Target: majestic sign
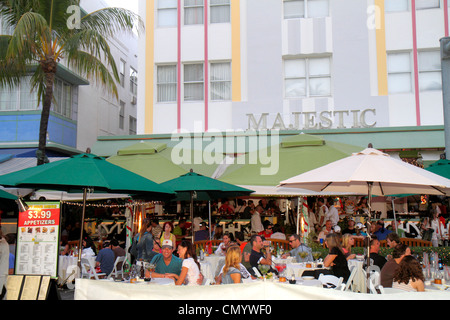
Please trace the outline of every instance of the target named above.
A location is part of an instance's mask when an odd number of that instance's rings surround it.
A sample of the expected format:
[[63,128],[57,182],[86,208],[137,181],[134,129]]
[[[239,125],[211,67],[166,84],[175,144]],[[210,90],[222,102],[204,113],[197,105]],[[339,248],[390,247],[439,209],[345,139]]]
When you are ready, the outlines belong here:
[[[367,128],[376,126],[375,115],[376,117],[376,109],[366,109],[364,110],[343,110],[315,112],[293,112],[290,114],[284,114],[278,113],[274,115],[273,114],[265,113],[260,114],[258,121],[254,114],[247,114],[248,120],[248,130],[289,130],[345,128],[351,123],[351,128]],[[272,125],[269,127],[268,119],[271,119]],[[368,118],[372,115],[372,119]]]

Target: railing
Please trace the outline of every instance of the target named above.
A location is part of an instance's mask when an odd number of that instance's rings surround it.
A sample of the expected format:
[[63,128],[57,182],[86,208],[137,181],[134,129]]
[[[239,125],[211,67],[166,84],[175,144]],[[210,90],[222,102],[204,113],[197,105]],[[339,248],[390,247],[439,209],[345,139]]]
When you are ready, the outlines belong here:
[[[400,238],[401,242],[409,247],[431,247],[433,242],[420,239],[408,238]],[[355,239],[355,242],[354,247],[364,247],[364,241],[361,239]],[[386,240],[382,240],[381,242],[380,240],[380,247],[387,247],[387,242]]]

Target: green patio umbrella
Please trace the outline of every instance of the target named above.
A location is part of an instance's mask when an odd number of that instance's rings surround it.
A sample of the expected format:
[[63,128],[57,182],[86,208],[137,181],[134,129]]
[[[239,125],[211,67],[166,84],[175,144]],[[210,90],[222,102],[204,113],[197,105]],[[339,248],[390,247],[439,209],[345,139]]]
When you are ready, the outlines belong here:
[[109,157],[107,161],[128,170],[140,175],[155,182],[160,183],[177,177],[188,172],[189,171],[175,164],[171,160],[171,156],[172,148],[167,148],[167,144],[140,141],[139,143],[118,150],[117,155]]
[[[74,192],[83,190],[82,226],[84,225],[84,221],[87,191],[89,189],[110,193],[132,194],[136,197],[145,196],[146,199],[150,199],[159,200],[168,199],[175,196],[174,191],[139,175],[108,162],[104,158],[91,154],[80,154],[67,159],[57,161],[39,166],[29,168],[0,176],[0,185],[7,187],[32,188],[36,188]],[[81,228],[78,262],[80,265],[83,233],[83,228]]]
[[[285,138],[277,145],[254,151],[240,156],[235,160],[235,164],[231,164],[218,179],[222,181],[238,185],[257,186],[278,186],[280,181],[286,180],[291,177],[308,171],[349,156],[354,152],[360,151],[361,147],[330,141],[326,141],[322,136],[303,134],[293,136]],[[277,169],[275,174],[262,174],[262,169],[270,167],[272,164]],[[266,163],[270,159],[272,163]]]
[[0,199],[15,200],[19,199],[18,198],[18,197],[12,194],[0,189]]
[[[163,186],[176,191],[178,197],[189,197],[190,203],[190,213],[191,221],[193,221],[193,208],[194,194],[198,195],[197,199],[204,200],[210,200],[228,197],[232,197],[245,196],[253,193],[253,190],[246,189],[232,184],[227,183],[208,177],[195,173],[192,169],[189,173],[182,175],[177,178],[167,181],[161,184]],[[192,232],[192,243],[194,240],[194,235]]]
[[426,168],[425,167],[426,170],[434,173],[444,177],[448,179],[450,179],[450,160],[446,159],[441,159],[433,163]]

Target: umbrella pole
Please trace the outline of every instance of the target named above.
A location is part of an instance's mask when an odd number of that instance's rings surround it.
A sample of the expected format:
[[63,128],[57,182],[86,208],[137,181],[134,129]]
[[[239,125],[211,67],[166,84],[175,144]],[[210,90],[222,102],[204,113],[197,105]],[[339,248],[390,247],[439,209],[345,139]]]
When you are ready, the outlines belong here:
[[191,191],[190,194],[190,210],[191,228],[191,238],[193,244],[194,242],[194,232],[193,215],[193,191]]
[[394,220],[394,229],[397,233],[396,215],[395,208],[395,197],[392,197],[392,205]]
[[211,240],[211,202],[209,199],[208,203],[209,207],[209,223],[208,228],[209,226],[208,230],[209,228],[209,240]]
[[82,246],[84,227],[85,214],[86,204],[87,192],[87,188],[83,188],[83,202],[82,211],[81,228],[78,255],[78,266],[80,269],[81,271],[81,260]]
[[[300,213],[300,204],[301,198],[299,197],[298,196],[297,212],[296,230],[296,234],[300,235],[299,231],[299,227]],[[302,204],[303,206],[303,203]]]
[[[370,247],[371,237],[370,232],[367,232],[367,256],[366,269],[367,267],[366,274],[366,285],[367,293],[370,293],[369,283],[370,279],[370,274],[369,270],[370,264]],[[372,192],[373,182],[367,182],[368,186],[368,216],[369,228],[371,224],[371,216],[372,196]]]

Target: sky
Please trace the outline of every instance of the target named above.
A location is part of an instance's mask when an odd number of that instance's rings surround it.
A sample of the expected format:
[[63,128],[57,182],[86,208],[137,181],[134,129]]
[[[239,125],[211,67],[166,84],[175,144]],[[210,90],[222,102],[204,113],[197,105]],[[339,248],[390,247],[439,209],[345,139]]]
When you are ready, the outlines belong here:
[[122,7],[133,11],[137,13],[138,13],[138,0],[106,0],[107,3],[112,7]]

